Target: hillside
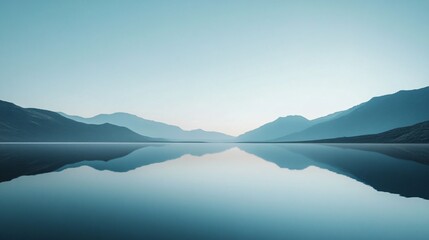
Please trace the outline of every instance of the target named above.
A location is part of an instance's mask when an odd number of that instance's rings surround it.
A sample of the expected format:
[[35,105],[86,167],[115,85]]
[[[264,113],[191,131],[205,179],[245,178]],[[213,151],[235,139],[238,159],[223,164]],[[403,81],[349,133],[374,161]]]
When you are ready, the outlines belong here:
[[426,106],[429,101],[429,87],[420,89],[405,91],[400,91],[396,93],[388,95],[373,98],[367,102],[361,104],[348,113],[332,120],[322,122],[314,125],[302,131],[283,136],[274,141],[303,141],[355,136],[380,133],[386,131],[396,128],[412,125],[425,121],[429,119],[429,108]]
[[23,108],[8,102],[0,101],[0,141],[3,142],[143,142],[157,140],[148,137],[142,136],[126,128],[108,124],[97,125],[80,123],[64,117],[54,112],[38,109]]
[[326,143],[429,143],[429,121],[425,122],[406,127],[399,128],[391,130],[381,133],[377,134],[367,135],[352,137],[339,138],[319,140],[313,141],[311,142]]
[[311,126],[311,121],[301,116],[289,116],[285,117],[281,117],[272,122],[266,124],[256,129],[247,132],[237,137],[237,141],[265,141],[284,136],[286,134],[288,134],[303,130]]

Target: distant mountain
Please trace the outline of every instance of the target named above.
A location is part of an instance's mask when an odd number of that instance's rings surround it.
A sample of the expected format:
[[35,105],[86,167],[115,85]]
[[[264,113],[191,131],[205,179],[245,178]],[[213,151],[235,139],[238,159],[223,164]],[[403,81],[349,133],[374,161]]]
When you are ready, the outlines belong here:
[[311,121],[301,116],[289,116],[285,117],[281,117],[272,122],[265,124],[258,128],[245,133],[237,137],[237,141],[265,141],[281,137],[285,135],[300,131],[307,128],[312,125]]
[[110,124],[95,125],[78,122],[72,120],[64,117],[57,113],[45,110],[28,108],[23,108],[8,102],[0,101],[0,142],[129,142],[142,142],[156,140],[151,138],[140,135],[124,127],[121,127]]
[[124,113],[102,114],[89,118],[68,115],[64,113],[59,113],[62,115],[73,120],[90,124],[99,124],[108,123],[120,126],[126,127],[142,135],[152,137],[181,141],[231,141],[233,137],[222,133],[205,131],[200,129],[188,131],[182,129],[176,126],[145,119],[132,114]]
[[429,102],[429,87],[420,89],[404,91],[400,91],[394,94],[376,97],[351,109],[347,110],[346,113],[339,117],[326,121],[321,122],[299,132],[290,134],[274,140],[276,141],[300,141],[324,139],[355,136],[379,133],[390,130],[395,128],[407,126],[429,120],[429,108],[427,105]]
[[319,140],[313,141],[319,143],[429,143],[429,121],[425,121],[425,122],[406,127],[398,128],[381,133],[377,134],[366,135],[353,137],[349,137],[329,139]]
[[351,109],[330,114],[326,116],[312,120],[309,120],[301,116],[295,115],[288,116],[279,118],[272,122],[265,124],[260,127],[253,130],[247,132],[237,137],[237,141],[247,141],[251,142],[258,141],[268,141],[301,131],[308,128],[313,125],[338,118],[343,116],[351,112],[355,108],[351,108]]

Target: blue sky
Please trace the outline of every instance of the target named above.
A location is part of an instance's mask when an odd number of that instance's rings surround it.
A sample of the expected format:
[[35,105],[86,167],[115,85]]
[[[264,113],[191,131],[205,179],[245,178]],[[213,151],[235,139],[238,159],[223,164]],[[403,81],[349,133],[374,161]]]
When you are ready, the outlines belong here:
[[142,117],[178,125],[186,129],[202,128],[237,135],[281,116],[299,114],[311,119],[351,107],[375,96],[429,85],[429,1],[184,1],[22,1],[2,0],[0,4],[0,98],[27,107],[36,107],[85,116],[121,111],[136,114]]

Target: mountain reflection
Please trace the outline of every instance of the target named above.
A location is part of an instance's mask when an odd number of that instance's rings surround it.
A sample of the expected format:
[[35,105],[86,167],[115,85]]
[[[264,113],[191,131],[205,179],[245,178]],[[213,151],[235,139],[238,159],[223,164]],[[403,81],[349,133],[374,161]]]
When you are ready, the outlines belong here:
[[219,153],[233,147],[233,145],[227,144],[198,144],[177,143],[173,144],[162,144],[154,145],[140,149],[126,156],[108,161],[109,162],[101,161],[83,161],[67,165],[58,170],[83,166],[88,166],[98,170],[107,170],[117,172],[126,172],[143,166],[175,159],[187,154],[197,156],[201,156],[207,154]]
[[0,182],[8,181],[24,175],[33,175],[62,170],[68,168],[83,166],[89,166],[98,170],[108,170],[118,172],[124,172],[132,170],[142,166],[166,161],[178,158],[186,154],[200,156],[209,153],[215,153],[227,150],[232,145],[216,144],[199,144],[197,145],[189,144],[117,144],[113,143],[101,144],[42,144],[0,144]]
[[354,144],[332,144],[328,145],[310,144],[245,144],[238,147],[249,153],[276,164],[280,167],[295,170],[301,170],[310,166],[314,166],[347,176],[370,186],[379,191],[394,193],[407,197],[417,197],[429,199],[429,188],[426,183],[429,182],[429,167],[428,163],[429,155],[427,145],[376,145]]
[[39,144],[0,144],[0,182],[7,181],[25,175],[33,175],[55,171],[65,165],[87,160],[94,160],[109,161],[109,160],[122,157],[136,150],[147,146],[136,144],[45,144],[41,143]]
[[7,181],[25,175],[33,175],[83,166],[88,166],[98,170],[107,170],[117,172],[126,172],[147,165],[177,159],[186,154],[197,156],[222,152],[233,147],[237,147],[244,151],[267,161],[272,162],[282,168],[287,168],[293,170],[302,170],[310,166],[314,166],[349,177],[368,185],[379,191],[394,193],[407,197],[417,197],[429,199],[429,188],[426,183],[429,182],[429,145],[344,144],[195,144],[177,143],[175,144],[0,144],[0,182]]

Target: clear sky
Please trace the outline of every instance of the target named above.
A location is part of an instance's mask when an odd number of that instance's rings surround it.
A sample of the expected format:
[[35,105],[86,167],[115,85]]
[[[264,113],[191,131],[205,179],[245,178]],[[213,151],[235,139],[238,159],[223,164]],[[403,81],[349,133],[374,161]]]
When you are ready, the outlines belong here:
[[200,129],[221,131],[234,136],[285,115],[302,115],[311,119],[354,106],[375,96],[429,85],[429,1],[379,1],[375,0],[361,1],[254,1],[248,0],[184,1],[106,1],[46,1],[0,0],[0,99],[13,102],[24,107],[35,107],[85,116],[122,111],[132,113],[145,118],[177,125],[185,129]]

